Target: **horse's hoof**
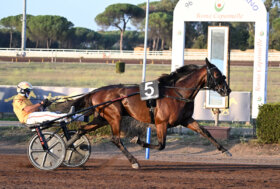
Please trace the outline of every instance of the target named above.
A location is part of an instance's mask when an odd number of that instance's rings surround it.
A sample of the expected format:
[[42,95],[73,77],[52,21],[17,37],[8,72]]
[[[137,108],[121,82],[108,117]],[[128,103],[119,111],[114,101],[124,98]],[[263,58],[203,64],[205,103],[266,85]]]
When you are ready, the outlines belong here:
[[133,169],[139,169],[140,167],[138,163],[133,163],[132,166]]
[[135,136],[134,138],[130,140],[130,143],[134,143],[137,144],[138,138],[139,140],[138,136]]
[[224,152],[226,156],[231,157],[232,157],[232,154],[228,151],[226,151]]

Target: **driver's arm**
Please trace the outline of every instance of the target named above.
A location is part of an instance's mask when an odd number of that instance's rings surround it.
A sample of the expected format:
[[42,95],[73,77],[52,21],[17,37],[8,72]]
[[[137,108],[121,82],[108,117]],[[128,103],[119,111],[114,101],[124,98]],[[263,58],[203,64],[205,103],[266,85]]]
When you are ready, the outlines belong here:
[[40,111],[42,104],[43,106],[42,102],[35,104],[24,107],[23,110],[28,113],[31,113],[36,111]]

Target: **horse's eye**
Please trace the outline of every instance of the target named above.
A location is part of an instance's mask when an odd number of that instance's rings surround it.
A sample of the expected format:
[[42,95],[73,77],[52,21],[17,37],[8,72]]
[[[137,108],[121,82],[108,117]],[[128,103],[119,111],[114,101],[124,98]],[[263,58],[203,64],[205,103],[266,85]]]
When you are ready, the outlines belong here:
[[225,81],[226,77],[223,75],[224,76],[220,76],[217,80],[217,83],[220,85],[221,84]]
[[215,77],[220,78],[222,75],[220,72],[214,72]]

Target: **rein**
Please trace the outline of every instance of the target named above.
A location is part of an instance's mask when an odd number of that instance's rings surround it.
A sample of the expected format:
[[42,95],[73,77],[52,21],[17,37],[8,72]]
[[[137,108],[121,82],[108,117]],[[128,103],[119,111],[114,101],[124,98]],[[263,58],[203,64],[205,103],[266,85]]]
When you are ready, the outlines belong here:
[[188,102],[192,102],[195,100],[192,100],[180,97],[176,97],[167,95],[163,95],[164,97],[169,98],[175,99],[181,101]]
[[[186,90],[195,90],[199,88],[191,88],[179,87],[167,86],[163,86],[161,87],[173,89]],[[208,87],[204,87],[206,88],[202,88],[199,90],[210,90],[210,88]]]
[[[189,103],[187,102],[192,102],[195,100],[188,99],[183,97],[176,89],[183,90],[195,90],[199,88],[188,88],[182,87],[166,86],[162,86],[162,87],[171,89],[175,89],[175,93],[179,96],[177,97],[167,95],[163,95],[163,97],[175,99],[181,101],[182,101]],[[199,90],[210,90],[210,88],[208,87],[206,88],[202,88]]]
[[102,103],[91,106],[77,111],[73,113],[68,114],[55,119],[43,122],[42,125],[46,125],[48,124],[64,118],[65,118],[81,113],[91,110],[103,105],[108,105],[109,103],[109,105],[113,103],[124,99],[135,95],[139,94],[139,92],[137,92],[121,97],[117,98],[112,100],[106,101]]
[[[54,102],[58,100],[71,98],[81,96],[88,94],[88,93],[84,94],[80,94],[71,96],[61,97],[60,98],[56,98],[50,101]],[[29,100],[43,100],[45,99],[35,98],[33,98],[31,99]],[[20,99],[13,99],[16,100],[22,100]]]
[[[67,100],[69,98],[77,97],[89,94],[91,92],[84,94],[80,94],[76,95],[63,97],[57,98],[53,100],[51,100],[51,102],[55,102],[62,99],[66,99]],[[64,103],[66,102],[59,102],[56,104]]]
[[[193,102],[194,100],[187,99],[182,96],[176,89],[183,90],[196,90],[199,88],[187,88],[183,87],[167,86],[162,86],[162,87],[171,89],[175,89],[175,93],[180,97],[176,97],[167,95],[163,95],[164,97],[171,98],[181,101],[188,102]],[[211,71],[214,67],[212,68],[208,68],[208,66],[206,66],[207,72],[207,80],[206,87],[199,89],[200,90],[209,90],[214,89],[217,84],[217,82],[213,75]]]
[[[171,88],[176,90],[174,90],[175,92],[179,97],[176,97],[167,95],[163,95],[164,97],[169,98],[175,99],[180,101],[189,102],[193,102],[193,100],[187,99],[183,97],[181,93],[180,93],[175,89],[179,89],[177,87],[173,87]],[[184,90],[191,90],[189,88],[185,88]],[[167,86],[166,88],[168,88]]]

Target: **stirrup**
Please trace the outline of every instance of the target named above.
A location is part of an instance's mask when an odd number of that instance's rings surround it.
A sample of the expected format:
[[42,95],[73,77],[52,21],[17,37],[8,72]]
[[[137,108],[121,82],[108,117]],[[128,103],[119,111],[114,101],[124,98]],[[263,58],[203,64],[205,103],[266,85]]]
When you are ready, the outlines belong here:
[[[71,106],[70,111],[69,110],[68,115],[75,113],[75,106]],[[72,122],[74,120],[73,115],[71,115],[70,117],[69,115],[69,120],[67,121]]]
[[71,106],[70,111],[69,110],[68,114],[73,114],[75,111],[75,106]]

